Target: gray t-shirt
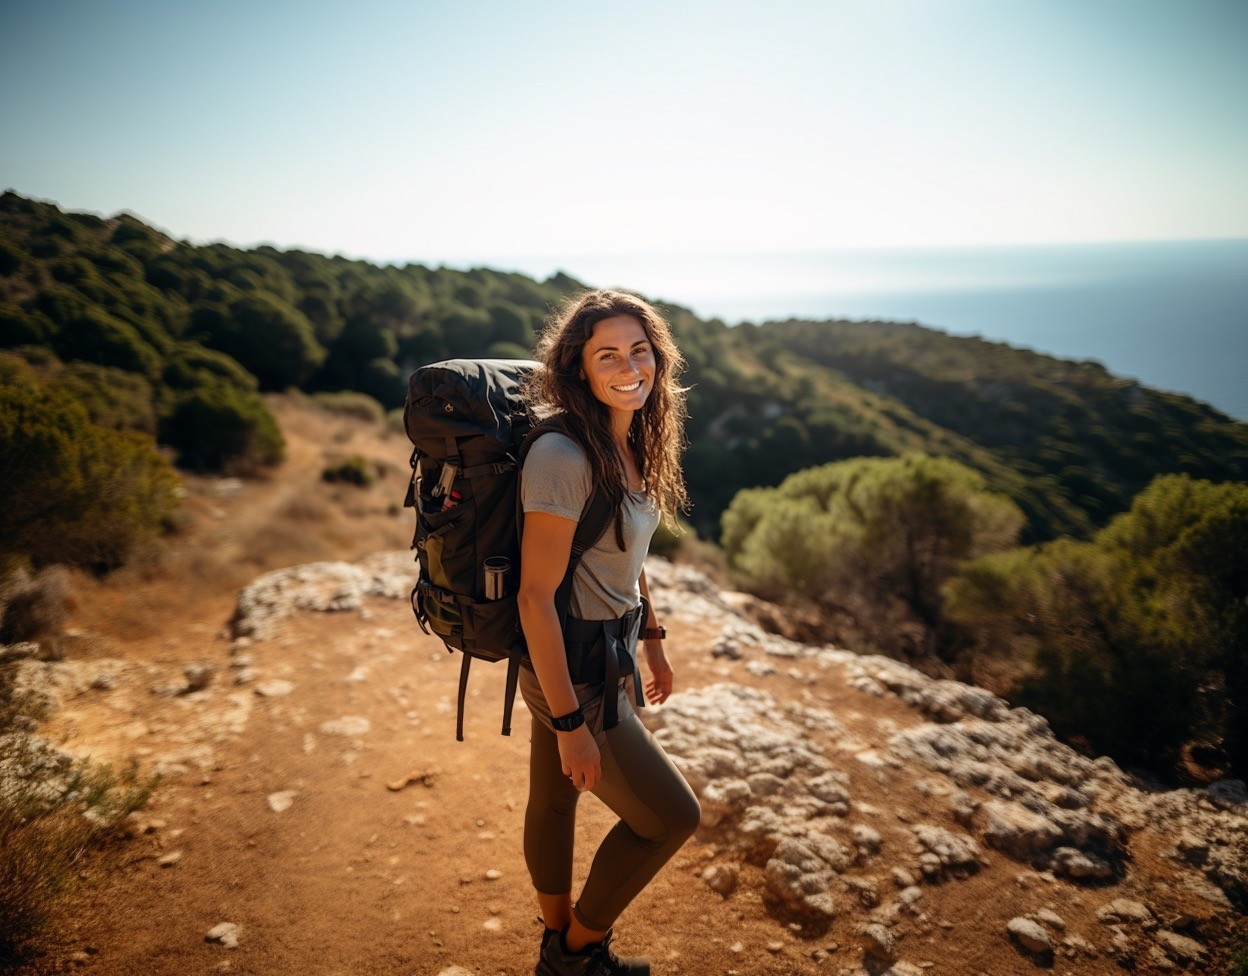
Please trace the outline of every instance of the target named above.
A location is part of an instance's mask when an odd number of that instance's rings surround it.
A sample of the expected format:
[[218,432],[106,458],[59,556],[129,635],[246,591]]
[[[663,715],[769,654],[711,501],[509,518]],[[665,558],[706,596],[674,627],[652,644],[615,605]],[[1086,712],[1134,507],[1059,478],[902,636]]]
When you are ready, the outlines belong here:
[[[613,521],[595,545],[585,552],[574,576],[570,613],[582,619],[597,620],[618,618],[640,602],[639,579],[652,536],[660,521],[657,502],[645,494],[626,491],[623,509],[623,534],[627,549],[621,551],[617,548]],[[521,486],[523,512],[539,511],[579,521],[591,494],[591,469],[588,459],[579,444],[564,434],[553,432],[539,437],[526,456]]]

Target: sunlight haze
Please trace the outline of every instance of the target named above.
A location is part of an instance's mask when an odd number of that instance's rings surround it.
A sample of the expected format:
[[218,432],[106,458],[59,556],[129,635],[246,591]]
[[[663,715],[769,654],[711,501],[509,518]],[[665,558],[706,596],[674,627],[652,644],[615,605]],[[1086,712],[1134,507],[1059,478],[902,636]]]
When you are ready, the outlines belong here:
[[1248,235],[1248,124],[1248,4],[1208,2],[917,2],[849,3],[417,4],[374,1],[349,6],[324,3],[50,3],[5,9],[0,37],[0,182],[24,194],[103,214],[125,209],[192,241],[269,242],[386,261],[467,262],[540,255],[676,253],[1208,238]]

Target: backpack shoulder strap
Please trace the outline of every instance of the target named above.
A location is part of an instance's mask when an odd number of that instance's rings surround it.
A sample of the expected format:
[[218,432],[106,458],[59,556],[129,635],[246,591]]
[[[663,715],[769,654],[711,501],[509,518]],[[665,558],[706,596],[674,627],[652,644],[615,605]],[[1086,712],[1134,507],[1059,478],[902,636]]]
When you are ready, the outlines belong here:
[[[564,578],[556,592],[555,603],[562,626],[568,614],[575,571],[585,551],[597,543],[607,529],[613,514],[609,496],[595,485],[583,511],[574,536],[568,565]],[[536,439],[547,433],[556,432],[570,436],[563,425],[551,418],[534,426],[526,436],[518,451],[521,477],[525,458]],[[516,495],[516,524],[518,533],[522,533],[523,523],[521,492],[519,485]]]

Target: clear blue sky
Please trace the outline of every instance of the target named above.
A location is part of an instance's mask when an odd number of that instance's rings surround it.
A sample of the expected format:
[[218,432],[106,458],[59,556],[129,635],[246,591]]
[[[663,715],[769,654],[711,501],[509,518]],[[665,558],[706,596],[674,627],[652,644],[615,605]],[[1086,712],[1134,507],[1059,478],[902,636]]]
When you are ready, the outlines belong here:
[[5,3],[0,14],[0,185],[71,208],[106,213],[127,209],[183,238],[273,243],[385,260],[467,261],[492,255],[755,251],[817,248],[1192,238],[1248,235],[1248,0],[862,0],[858,2],[455,2],[89,2]]

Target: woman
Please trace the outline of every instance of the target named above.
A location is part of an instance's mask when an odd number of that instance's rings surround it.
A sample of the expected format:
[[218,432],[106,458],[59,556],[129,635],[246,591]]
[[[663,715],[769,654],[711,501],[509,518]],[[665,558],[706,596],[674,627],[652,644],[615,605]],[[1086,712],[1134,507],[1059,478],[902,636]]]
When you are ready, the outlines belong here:
[[[520,492],[524,515],[519,608],[532,666],[521,671],[520,688],[532,716],[531,779],[524,838],[525,854],[545,925],[538,976],[650,974],[646,959],[620,959],[610,949],[612,926],[621,912],[695,830],[700,820],[700,805],[687,783],[634,713],[636,639],[640,628],[649,678],[643,691],[650,704],[662,703],[672,692],[673,674],[664,652],[663,632],[649,602],[643,562],[661,514],[672,524],[688,500],[680,467],[686,405],[676,377],[684,364],[665,320],[643,299],[617,291],[595,291],[571,298],[544,333],[537,354],[543,365],[526,391],[529,405],[541,413],[553,408],[564,432],[538,437],[525,460]],[[599,847],[580,897],[573,906],[570,892],[576,803],[582,792],[593,792],[621,818]],[[614,517],[600,541],[585,552],[574,576],[566,633],[582,642],[566,641],[554,597],[567,569],[574,532],[595,484],[611,498]],[[607,671],[621,676],[612,688],[605,685]]]

